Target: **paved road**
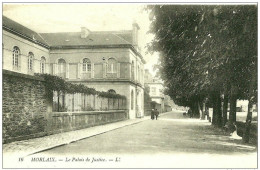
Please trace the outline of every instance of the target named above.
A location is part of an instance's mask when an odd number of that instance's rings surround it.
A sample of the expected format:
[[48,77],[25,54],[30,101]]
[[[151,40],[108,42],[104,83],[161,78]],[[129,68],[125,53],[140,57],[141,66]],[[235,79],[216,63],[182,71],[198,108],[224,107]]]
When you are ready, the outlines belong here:
[[[257,160],[256,155],[256,147],[245,145],[240,141],[232,140],[227,136],[223,136],[221,132],[212,128],[208,122],[195,119],[184,118],[181,112],[174,111],[166,114],[159,117],[159,120],[149,120],[136,124],[115,130],[70,144],[52,149],[28,157],[28,159],[45,156],[49,157],[62,158],[59,165],[55,164],[58,167],[66,165],[65,167],[135,167],[139,168],[146,167],[161,168],[165,167],[172,168],[233,168],[244,167],[242,168],[256,167]],[[64,162],[66,158],[75,160],[71,164]],[[88,164],[80,162],[81,158],[86,160]],[[103,158],[106,162],[101,162]],[[88,157],[91,160],[87,161]],[[49,164],[47,167],[51,167]]]

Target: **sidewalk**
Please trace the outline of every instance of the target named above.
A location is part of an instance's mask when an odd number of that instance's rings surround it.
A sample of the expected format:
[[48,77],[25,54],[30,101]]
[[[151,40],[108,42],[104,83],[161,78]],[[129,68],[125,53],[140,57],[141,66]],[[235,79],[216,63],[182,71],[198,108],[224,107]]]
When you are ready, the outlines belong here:
[[43,137],[26,140],[22,141],[18,141],[6,144],[3,145],[3,157],[21,158],[35,153],[53,148],[59,146],[67,144],[83,139],[110,131],[130,125],[142,122],[143,121],[150,119],[150,116],[146,116],[143,118],[123,121],[97,126],[92,127],[84,129],[73,131],[61,133]]

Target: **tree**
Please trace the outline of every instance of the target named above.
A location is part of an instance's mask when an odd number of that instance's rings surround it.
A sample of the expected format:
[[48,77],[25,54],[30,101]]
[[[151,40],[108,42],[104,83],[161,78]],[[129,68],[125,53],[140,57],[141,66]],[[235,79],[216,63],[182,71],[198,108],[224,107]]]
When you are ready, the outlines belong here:
[[161,77],[164,80],[167,91],[176,104],[184,106],[188,106],[198,113],[198,107],[205,97],[209,97],[213,107],[213,123],[219,127],[223,126],[221,106],[221,96],[228,97],[231,105],[229,121],[236,121],[236,101],[238,98],[243,99],[248,99],[248,93],[250,78],[247,76],[252,73],[251,67],[256,67],[249,63],[255,62],[257,50],[256,45],[256,36],[257,10],[256,6],[237,6],[218,6],[214,5],[210,6],[191,6],[155,5],[147,7],[151,12],[150,18],[152,22],[150,32],[155,34],[155,38],[148,46],[148,50],[152,52],[156,51],[160,53],[160,62],[157,66]]

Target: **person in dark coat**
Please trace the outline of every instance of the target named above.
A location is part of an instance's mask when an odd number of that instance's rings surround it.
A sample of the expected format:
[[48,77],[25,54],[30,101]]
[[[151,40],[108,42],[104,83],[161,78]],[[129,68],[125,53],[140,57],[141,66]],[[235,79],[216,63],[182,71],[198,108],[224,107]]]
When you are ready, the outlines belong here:
[[156,108],[155,110],[155,115],[157,121],[159,113],[159,112]]
[[152,109],[151,114],[151,119],[154,120],[154,117],[155,113],[154,109]]

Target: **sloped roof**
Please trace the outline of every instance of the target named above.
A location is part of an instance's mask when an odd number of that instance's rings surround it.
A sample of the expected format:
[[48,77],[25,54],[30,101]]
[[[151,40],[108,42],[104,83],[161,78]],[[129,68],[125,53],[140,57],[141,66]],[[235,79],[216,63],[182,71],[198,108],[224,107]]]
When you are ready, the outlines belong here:
[[13,33],[17,34],[29,40],[33,41],[33,42],[41,45],[48,46],[48,45],[44,39],[36,32],[16,22],[4,16],[2,16],[2,22],[3,28],[4,28],[9,31]]
[[67,47],[71,48],[72,47],[76,47],[76,48],[80,46],[89,47],[97,46],[98,48],[103,47],[124,47],[126,45],[132,49],[135,53],[141,57],[144,63],[145,62],[141,54],[133,47],[132,30],[122,31],[108,31],[90,32],[87,38],[81,38],[81,32],[76,32],[54,33],[38,33],[2,15],[2,23],[3,29],[13,33],[26,39],[32,42],[40,45],[46,48],[58,47],[62,47],[66,48]]
[[50,46],[89,46],[94,46],[99,45],[97,46],[104,45],[121,45],[132,44],[132,35],[131,31],[124,31],[120,32],[90,32],[90,34],[85,38],[81,38],[81,33],[79,32],[75,32],[55,33],[41,33],[41,35],[47,42]]
[[86,38],[81,38],[80,34],[82,33],[78,32],[73,32],[51,33],[38,33],[12,20],[4,16],[3,17],[3,27],[9,31],[13,32],[33,41],[37,43],[37,42],[48,46],[84,46],[91,45],[89,46],[102,45],[127,45],[125,44],[131,45],[132,43],[132,32],[131,30],[127,31],[116,31],[118,32],[110,31],[90,32],[89,36]]

